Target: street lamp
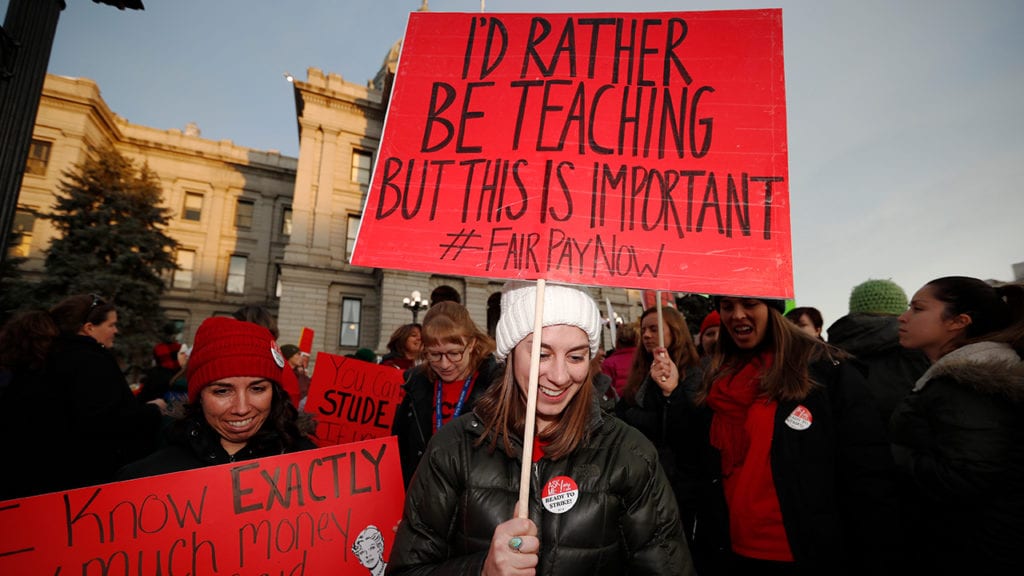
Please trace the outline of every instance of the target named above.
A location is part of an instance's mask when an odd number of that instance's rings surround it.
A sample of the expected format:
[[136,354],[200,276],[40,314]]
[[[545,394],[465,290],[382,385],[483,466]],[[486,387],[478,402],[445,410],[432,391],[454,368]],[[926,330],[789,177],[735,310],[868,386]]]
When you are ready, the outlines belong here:
[[415,290],[411,292],[410,297],[403,298],[403,307],[411,311],[413,320],[411,321],[416,324],[417,322],[418,313],[422,310],[429,308],[429,302],[422,299],[420,291]]

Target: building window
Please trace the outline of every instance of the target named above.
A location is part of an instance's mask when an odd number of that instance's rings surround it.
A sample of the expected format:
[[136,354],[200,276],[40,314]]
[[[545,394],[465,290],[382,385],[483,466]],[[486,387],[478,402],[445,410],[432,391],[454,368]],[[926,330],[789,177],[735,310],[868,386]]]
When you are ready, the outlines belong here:
[[51,153],[52,143],[33,139],[31,143],[26,165],[25,173],[42,176],[45,175]]
[[290,236],[292,233],[292,214],[293,214],[291,206],[285,206],[282,211],[281,234],[285,236]]
[[353,150],[352,158],[351,179],[352,181],[361,185],[369,185],[372,166],[372,153],[361,150]]
[[203,194],[191,192],[186,192],[182,214],[182,219],[199,222],[201,219],[203,203]]
[[255,203],[250,200],[239,199],[236,204],[235,227],[243,229],[251,229],[252,227]]
[[8,254],[13,257],[20,258],[29,258],[31,251],[31,246],[33,235],[34,225],[36,217],[33,212],[26,210],[17,210],[14,217],[11,228],[11,237],[9,241],[9,245]]
[[247,260],[246,256],[233,255],[230,258],[226,290],[227,294],[243,294],[245,286]]
[[350,298],[342,298],[342,322],[340,338],[340,345],[344,347],[357,347],[359,344],[360,333],[361,305],[361,300]]
[[349,215],[348,218],[346,235],[347,233],[346,248],[346,261],[351,262],[351,257],[358,234],[361,221],[361,215]]
[[192,289],[193,275],[195,260],[195,251],[181,249],[177,251],[176,262],[178,269],[174,271],[172,287],[182,289]]

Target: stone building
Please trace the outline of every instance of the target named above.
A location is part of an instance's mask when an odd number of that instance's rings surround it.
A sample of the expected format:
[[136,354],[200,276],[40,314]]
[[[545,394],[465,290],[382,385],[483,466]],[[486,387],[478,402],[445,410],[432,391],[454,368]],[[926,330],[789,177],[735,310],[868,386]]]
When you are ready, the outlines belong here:
[[[180,323],[187,342],[205,317],[228,314],[243,304],[262,304],[278,316],[282,343],[296,343],[303,326],[315,330],[314,350],[345,354],[364,346],[383,354],[391,331],[413,318],[401,301],[416,289],[426,297],[434,287],[445,284],[455,287],[478,324],[492,331],[497,319],[501,280],[444,276],[352,266],[349,262],[381,134],[389,86],[400,45],[396,43],[377,77],[365,86],[310,68],[305,81],[293,79],[300,150],[298,158],[202,138],[199,128],[191,124],[182,130],[161,130],[133,124],[109,110],[94,81],[47,75],[33,134],[30,157],[20,193],[14,229],[21,236],[11,253],[29,258],[23,267],[29,278],[43,270],[44,252],[54,232],[48,221],[37,216],[50,210],[61,174],[101,145],[111,145],[136,163],[146,163],[158,178],[173,217],[167,233],[181,244],[176,257],[179,269],[166,279],[168,287],[162,302],[170,318]],[[619,317],[628,322],[640,316],[639,291],[593,288],[592,293],[605,311],[606,297]]]

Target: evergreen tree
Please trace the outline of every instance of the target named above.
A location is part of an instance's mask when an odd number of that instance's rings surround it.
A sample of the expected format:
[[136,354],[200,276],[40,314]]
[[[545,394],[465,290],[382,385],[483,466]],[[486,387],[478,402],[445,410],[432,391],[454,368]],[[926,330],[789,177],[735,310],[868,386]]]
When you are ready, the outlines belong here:
[[167,321],[158,301],[164,289],[163,275],[176,268],[173,256],[177,243],[163,232],[170,219],[170,210],[161,205],[162,191],[154,174],[145,164],[139,168],[112,147],[105,147],[64,173],[54,211],[46,216],[60,232],[48,249],[45,263],[46,277],[39,287],[51,304],[70,294],[94,293],[117,305],[120,333],[115,346],[130,364],[147,364],[152,345],[159,340],[159,330]]

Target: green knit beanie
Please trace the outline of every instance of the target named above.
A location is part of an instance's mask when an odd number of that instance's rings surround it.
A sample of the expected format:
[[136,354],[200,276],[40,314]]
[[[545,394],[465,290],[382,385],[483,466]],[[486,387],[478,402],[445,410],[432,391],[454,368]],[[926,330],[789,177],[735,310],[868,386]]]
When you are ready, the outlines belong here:
[[891,280],[870,279],[854,287],[849,297],[849,314],[860,313],[882,315],[900,315],[907,309],[908,299],[902,288]]

